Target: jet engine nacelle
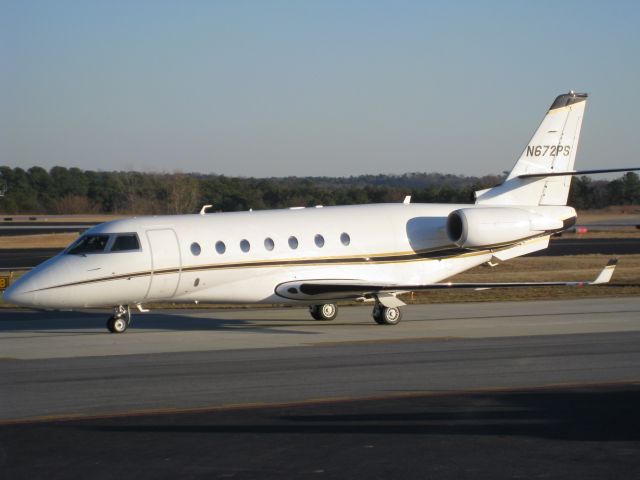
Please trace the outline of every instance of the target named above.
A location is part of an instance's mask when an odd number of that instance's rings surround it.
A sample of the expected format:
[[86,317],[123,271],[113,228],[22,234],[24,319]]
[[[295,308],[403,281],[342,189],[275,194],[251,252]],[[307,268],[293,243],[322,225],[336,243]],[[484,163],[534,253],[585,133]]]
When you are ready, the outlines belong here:
[[560,219],[518,208],[502,207],[489,207],[485,208],[465,208],[453,211],[448,216],[446,228],[449,239],[458,246],[464,248],[480,248],[511,243],[547,232],[565,228],[564,222]]

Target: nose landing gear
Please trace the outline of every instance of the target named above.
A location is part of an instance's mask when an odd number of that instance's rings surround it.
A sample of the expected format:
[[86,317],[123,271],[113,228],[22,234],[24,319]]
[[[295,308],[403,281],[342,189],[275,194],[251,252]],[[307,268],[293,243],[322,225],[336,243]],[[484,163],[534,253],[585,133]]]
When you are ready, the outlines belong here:
[[131,323],[131,314],[129,306],[120,305],[115,307],[114,306],[114,311],[113,316],[108,319],[107,324],[107,329],[112,333],[124,333]]

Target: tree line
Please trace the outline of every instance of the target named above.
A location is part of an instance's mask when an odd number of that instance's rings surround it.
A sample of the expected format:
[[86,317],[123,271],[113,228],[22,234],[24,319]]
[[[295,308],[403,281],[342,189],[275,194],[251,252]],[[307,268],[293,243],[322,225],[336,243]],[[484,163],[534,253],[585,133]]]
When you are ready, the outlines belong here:
[[[0,214],[65,214],[94,213],[143,214],[194,213],[204,204],[213,204],[213,211],[234,211],[301,206],[398,202],[410,194],[413,202],[460,203],[472,203],[474,191],[492,187],[502,182],[505,176],[491,175],[479,177],[433,173],[410,173],[402,175],[368,175],[345,177],[299,177],[269,178],[231,177],[222,175],[189,173],[146,173],[130,171],[96,171],[56,166],[48,170],[35,166],[27,170],[0,165]],[[640,178],[634,173],[628,173],[619,178],[611,181],[579,177],[573,179],[568,204],[581,209],[603,208],[611,205],[640,204]]]

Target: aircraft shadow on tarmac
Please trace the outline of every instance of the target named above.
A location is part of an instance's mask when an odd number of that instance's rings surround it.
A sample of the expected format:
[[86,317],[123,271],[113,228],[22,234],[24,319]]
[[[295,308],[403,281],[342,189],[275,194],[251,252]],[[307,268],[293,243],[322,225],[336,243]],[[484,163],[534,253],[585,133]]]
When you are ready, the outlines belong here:
[[[307,330],[286,330],[286,327],[311,326],[320,330],[345,326],[353,327],[380,328],[369,321],[362,323],[318,322],[306,318],[307,314],[306,309],[299,309],[299,318],[276,319],[255,317],[255,310],[251,310],[252,318],[247,320],[238,317],[237,313],[242,314],[242,310],[234,310],[234,318],[228,318],[224,311],[215,311],[215,316],[209,311],[188,310],[157,311],[149,313],[139,314],[134,313],[132,325],[128,333],[155,331],[238,331],[280,334],[316,334]],[[68,334],[92,334],[105,331],[106,320],[109,314],[106,310],[101,312],[83,312],[41,311],[26,309],[0,311],[0,332],[57,332]],[[474,315],[441,315],[421,319],[425,321],[483,320],[509,318],[571,316],[580,316],[590,312],[578,308],[572,312],[557,312],[541,313],[513,312],[506,314]],[[631,310],[624,310],[607,311],[607,314],[627,313]],[[407,319],[403,322],[422,321],[419,319]]]
[[[176,311],[169,313],[149,313],[134,315],[132,325],[127,334],[143,331],[209,331],[240,330],[248,332],[254,332],[280,334],[304,334],[313,335],[314,332],[282,329],[282,327],[311,324],[320,327],[323,323],[304,319],[305,312],[301,311],[300,318],[291,320],[257,319],[246,320],[235,318],[225,318],[224,312],[216,312],[216,316],[212,317],[210,312],[198,316],[198,311],[190,310],[181,314]],[[93,334],[106,331],[107,312],[70,312],[25,310],[2,311],[0,319],[0,332],[63,332],[67,334]]]
[[640,415],[636,407],[640,401],[640,385],[623,386],[584,388],[579,390],[561,389],[549,389],[525,392],[507,392],[415,397],[347,402],[342,403],[227,411],[148,416],[81,423],[78,427],[84,430],[138,434],[244,434],[248,435],[283,434],[356,434],[379,435],[397,434],[420,435],[516,436],[579,441],[640,441]]

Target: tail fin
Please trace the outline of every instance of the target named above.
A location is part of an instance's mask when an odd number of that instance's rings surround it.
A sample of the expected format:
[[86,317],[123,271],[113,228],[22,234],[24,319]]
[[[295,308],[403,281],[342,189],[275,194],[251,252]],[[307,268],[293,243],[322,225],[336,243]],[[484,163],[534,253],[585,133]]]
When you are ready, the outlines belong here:
[[571,180],[571,176],[543,176],[532,178],[517,178],[522,175],[573,171],[587,94],[571,92],[559,95],[552,104],[543,120],[504,183],[494,188],[476,192],[476,204],[523,205],[566,205]]

